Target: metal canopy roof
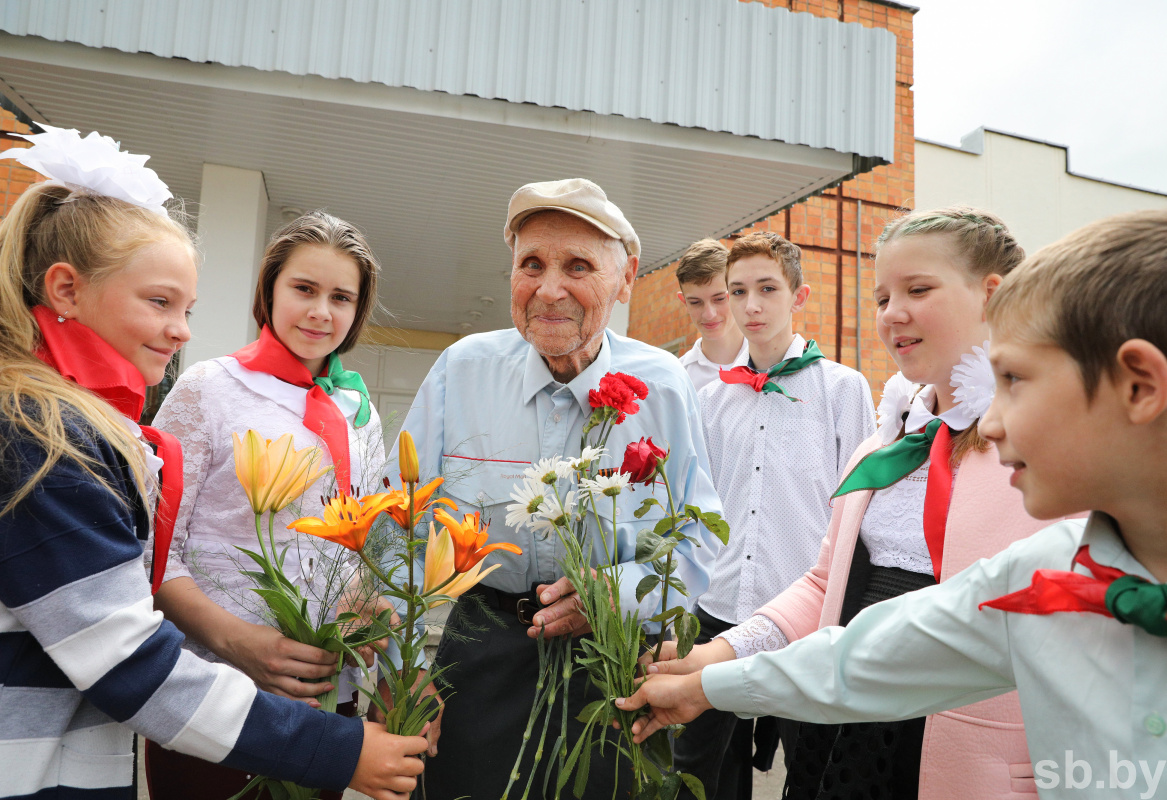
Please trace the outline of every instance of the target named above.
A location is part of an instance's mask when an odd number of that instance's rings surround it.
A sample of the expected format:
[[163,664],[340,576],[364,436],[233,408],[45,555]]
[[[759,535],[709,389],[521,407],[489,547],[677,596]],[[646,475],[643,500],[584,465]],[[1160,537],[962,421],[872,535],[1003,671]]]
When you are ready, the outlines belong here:
[[670,262],[694,238],[722,236],[875,163],[889,160],[894,116],[894,37],[889,33],[730,0],[397,0],[386,2],[136,0],[15,2],[0,12],[0,92],[51,124],[110,134],[131,151],[152,154],[151,167],[196,210],[204,161],[263,171],[270,200],[269,228],[278,227],[281,207],[325,208],[363,228],[385,266],[382,300],[403,327],[460,332],[509,326],[509,255],[501,235],[507,199],[524,182],[580,175],[597,181],[630,218],[642,239],[644,270]]

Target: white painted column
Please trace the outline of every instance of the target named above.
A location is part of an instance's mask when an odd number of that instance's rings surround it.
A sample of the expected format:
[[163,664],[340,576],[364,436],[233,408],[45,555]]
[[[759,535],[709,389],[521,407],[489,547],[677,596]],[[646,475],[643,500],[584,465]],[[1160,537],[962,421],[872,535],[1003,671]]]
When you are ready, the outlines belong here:
[[198,288],[198,302],[191,320],[192,339],[183,349],[183,369],[197,362],[231,353],[253,340],[256,333],[251,311],[261,255],[266,242],[267,192],[262,172],[213,164],[203,164],[198,230],[203,259]]

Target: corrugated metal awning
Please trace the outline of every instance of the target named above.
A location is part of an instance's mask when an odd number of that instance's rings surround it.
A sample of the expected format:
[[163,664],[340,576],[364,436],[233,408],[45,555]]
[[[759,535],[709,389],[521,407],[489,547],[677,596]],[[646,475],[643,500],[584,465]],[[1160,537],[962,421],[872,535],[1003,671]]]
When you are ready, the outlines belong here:
[[[0,89],[52,124],[102,131],[153,157],[152,164],[178,195],[197,202],[203,162],[262,170],[270,193],[273,229],[281,206],[325,207],[365,228],[388,271],[383,301],[407,326],[454,331],[481,295],[505,298],[509,256],[500,236],[507,198],[523,182],[579,175],[595,179],[626,212],[644,241],[643,269],[664,265],[696,237],[726,234],[850,175],[891,159],[894,148],[894,36],[886,31],[730,0],[247,0],[9,0],[0,10]],[[510,324],[506,304],[499,302],[473,326],[484,330]]]

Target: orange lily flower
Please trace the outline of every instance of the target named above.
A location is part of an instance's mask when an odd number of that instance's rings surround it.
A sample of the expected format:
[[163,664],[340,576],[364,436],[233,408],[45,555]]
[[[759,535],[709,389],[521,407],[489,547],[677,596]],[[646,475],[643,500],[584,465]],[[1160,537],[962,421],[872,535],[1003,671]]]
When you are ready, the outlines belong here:
[[280,436],[274,443],[262,437],[254,430],[248,430],[241,439],[237,433],[232,434],[236,474],[247,496],[254,513],[278,512],[297,498],[322,475],[333,468],[331,466],[320,469],[316,468],[323,456],[320,447],[309,447],[296,451],[291,433]]
[[[453,501],[446,498],[430,499],[438,488],[445,480],[439,476],[423,486],[417,487],[414,493],[414,522],[436,504],[444,504],[456,511],[457,507]],[[393,505],[386,510],[401,528],[405,529],[409,527],[409,499],[408,490],[391,490],[388,494],[394,498]],[[386,478],[384,484],[390,486]]]
[[434,513],[435,519],[444,526],[451,536],[454,549],[454,569],[460,573],[466,572],[476,565],[489,553],[499,549],[519,555],[523,554],[521,548],[511,543],[495,543],[484,547],[488,535],[487,531],[489,526],[481,527],[480,512],[466,514],[460,523],[442,509],[436,509]]
[[363,497],[359,501],[346,493],[332,498],[324,508],[323,518],[307,517],[296,520],[286,527],[335,542],[350,550],[359,551],[363,548],[372,524],[377,516],[388,509],[393,500],[388,492]]
[[[483,571],[481,564],[476,565],[470,570],[460,574],[454,570],[454,545],[448,530],[443,529],[439,535],[431,522],[429,537],[425,555],[423,595],[427,596],[436,593],[452,598],[460,597],[466,591],[476,585],[489,574],[502,565],[496,563]],[[448,601],[443,600],[430,604],[430,608],[437,607]]]

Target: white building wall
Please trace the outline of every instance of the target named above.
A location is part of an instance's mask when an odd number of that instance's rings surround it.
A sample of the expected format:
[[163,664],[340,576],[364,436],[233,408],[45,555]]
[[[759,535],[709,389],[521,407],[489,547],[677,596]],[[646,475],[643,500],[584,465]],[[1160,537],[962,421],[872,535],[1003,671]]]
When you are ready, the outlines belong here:
[[958,203],[983,208],[999,215],[1028,252],[1033,252],[1084,225],[1113,214],[1143,209],[1167,209],[1167,195],[1076,175],[1069,171],[1067,148],[995,131],[979,130],[964,138],[961,149],[920,140],[916,140],[916,209],[927,209]]

